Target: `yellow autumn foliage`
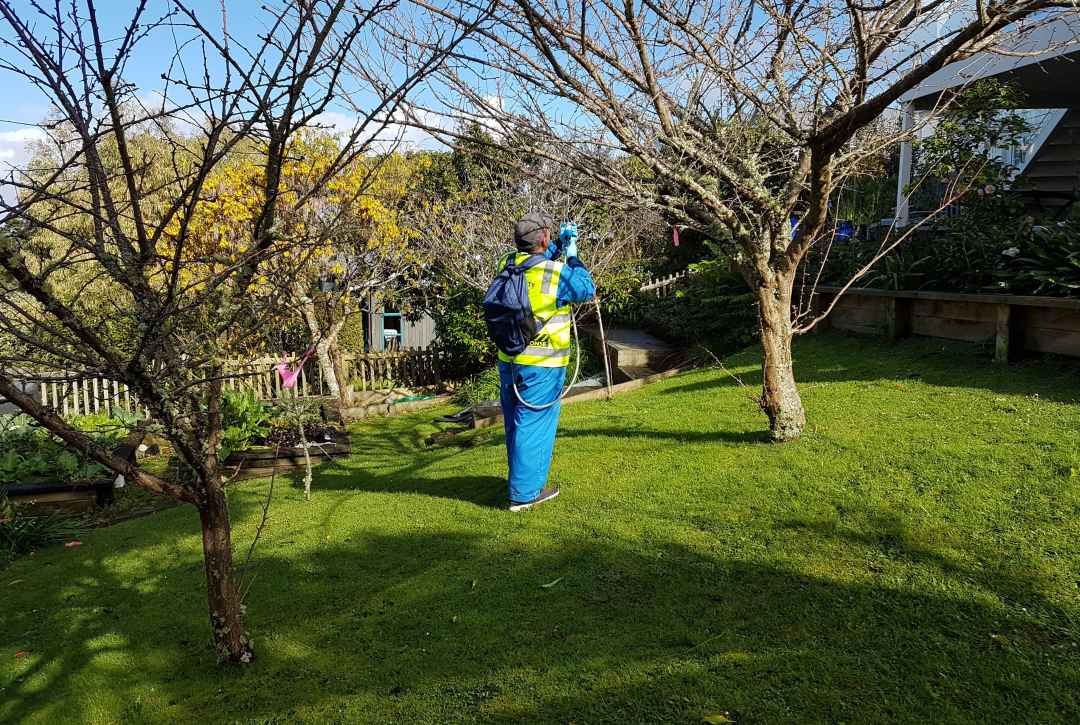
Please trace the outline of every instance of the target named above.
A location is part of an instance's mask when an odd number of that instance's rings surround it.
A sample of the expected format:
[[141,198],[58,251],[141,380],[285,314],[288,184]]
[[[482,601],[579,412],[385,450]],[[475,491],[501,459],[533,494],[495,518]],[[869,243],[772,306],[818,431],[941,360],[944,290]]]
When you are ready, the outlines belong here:
[[[426,157],[391,154],[340,159],[341,149],[335,138],[327,133],[310,131],[299,134],[289,147],[276,189],[274,239],[269,257],[276,260],[273,266],[287,278],[324,272],[343,273],[341,265],[328,262],[339,253],[400,253],[407,248],[411,232],[400,222],[400,207],[407,194],[409,182],[431,162]],[[265,149],[250,145],[236,151],[210,174],[186,233],[184,248],[180,256],[182,284],[191,285],[222,273],[251,253],[257,243],[251,233],[264,205],[266,190]],[[166,255],[172,257],[182,232],[175,220],[166,229]],[[260,275],[255,282],[268,283],[266,275]]]

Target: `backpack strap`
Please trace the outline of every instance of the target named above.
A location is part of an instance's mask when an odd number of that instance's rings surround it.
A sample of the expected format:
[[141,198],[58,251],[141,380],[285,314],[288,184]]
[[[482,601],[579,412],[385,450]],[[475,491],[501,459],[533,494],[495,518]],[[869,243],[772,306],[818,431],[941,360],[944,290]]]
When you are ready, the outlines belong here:
[[[547,257],[542,254],[534,254],[517,266],[523,271],[531,268],[548,261]],[[500,268],[500,272],[509,267],[518,253],[519,252],[511,252],[504,257],[504,261]]]

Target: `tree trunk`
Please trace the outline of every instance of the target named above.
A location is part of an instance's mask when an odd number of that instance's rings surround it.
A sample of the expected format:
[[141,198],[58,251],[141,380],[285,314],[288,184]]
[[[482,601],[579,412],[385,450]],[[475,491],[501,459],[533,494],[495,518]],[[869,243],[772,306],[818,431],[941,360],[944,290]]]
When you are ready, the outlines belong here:
[[345,368],[344,361],[340,346],[337,344],[338,336],[336,333],[330,344],[330,355],[334,370],[334,374],[338,383],[339,389],[339,394],[338,399],[342,408],[348,407],[351,403],[351,393],[350,382],[345,372]]
[[309,444],[306,438],[303,422],[298,422],[298,428],[300,439],[300,444],[303,450],[305,462],[304,492],[305,500],[310,500],[313,475],[312,464],[309,449]]
[[338,378],[330,351],[330,343],[326,340],[322,340],[316,346],[316,356],[319,364],[323,379],[327,386],[330,396],[338,400],[342,397]]
[[231,530],[227,503],[221,482],[217,480],[208,485],[205,500],[199,507],[203,538],[204,562],[207,584],[208,605],[214,645],[222,661],[234,663],[247,663],[252,661],[254,654],[245,628],[241,598],[234,576],[232,553]]
[[792,342],[791,299],[792,279],[787,279],[780,275],[775,275],[772,280],[760,282],[755,288],[758,303],[763,361],[763,390],[761,405],[770,421],[770,439],[776,442],[784,442],[798,438],[805,426],[806,418],[792,368]]
[[313,340],[315,341],[316,357],[330,396],[336,400],[340,406],[346,406],[350,404],[347,387],[348,381],[344,379],[340,356],[337,346],[337,339],[345,321],[344,317],[333,322],[325,332],[321,329],[319,318],[314,301],[301,290],[298,294],[301,300],[301,311]]

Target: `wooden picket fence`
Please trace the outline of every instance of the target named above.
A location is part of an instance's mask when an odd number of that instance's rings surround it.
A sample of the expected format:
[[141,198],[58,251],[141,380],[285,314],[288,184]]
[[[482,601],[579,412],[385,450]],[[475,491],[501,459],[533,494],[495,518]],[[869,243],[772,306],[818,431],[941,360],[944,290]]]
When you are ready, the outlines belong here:
[[[418,388],[439,385],[442,381],[441,357],[433,350],[408,349],[392,352],[349,354],[342,355],[345,377],[355,390],[365,391],[403,387]],[[233,363],[228,368],[227,389],[250,389],[261,399],[268,400],[281,397],[283,391],[280,378],[275,369],[282,356],[268,356],[253,360]],[[316,360],[310,359],[300,372],[295,390],[297,397],[320,397],[330,393]]]
[[42,405],[53,408],[64,416],[77,415],[107,414],[113,415],[120,411],[131,413],[145,414],[145,409],[125,384],[103,378],[66,379],[59,375],[54,379],[49,379],[37,383],[37,392]]
[[[404,350],[381,353],[347,354],[343,356],[346,378],[354,390],[367,391],[397,388],[424,388],[442,384],[442,357],[433,350]],[[101,413],[114,414],[120,411],[145,414],[145,409],[126,385],[104,378],[71,379],[58,373],[54,378],[38,383],[37,394],[42,404],[52,408],[65,416],[89,415]],[[256,359],[230,362],[225,365],[223,387],[227,390],[250,390],[261,400],[272,400],[282,397],[284,391],[275,367],[281,360],[282,356],[265,356]],[[314,398],[330,395],[316,360],[310,359],[300,372],[295,390],[289,393],[302,398]]]
[[413,388],[423,388],[441,384],[443,380],[442,372],[443,368],[441,356],[433,350],[405,350],[392,352],[345,355],[346,376],[352,383],[355,390],[365,391],[400,387]]
[[642,284],[638,292],[658,298],[664,298],[673,295],[680,284],[689,274],[688,269],[683,271],[665,276],[660,278],[651,278]]

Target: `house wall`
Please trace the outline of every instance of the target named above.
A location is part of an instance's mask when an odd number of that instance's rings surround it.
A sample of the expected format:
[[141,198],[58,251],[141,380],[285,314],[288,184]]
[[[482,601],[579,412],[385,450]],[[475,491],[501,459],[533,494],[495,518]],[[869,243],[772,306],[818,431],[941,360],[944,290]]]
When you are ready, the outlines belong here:
[[432,317],[425,315],[418,320],[403,319],[403,349],[425,349],[431,345],[435,338],[435,326]]
[[[425,315],[417,320],[411,320],[402,316],[402,336],[401,345],[402,349],[427,349],[435,340],[435,325],[433,319],[429,316]],[[366,328],[368,332],[367,339],[368,351],[379,352],[383,350],[384,319],[381,308],[376,311],[368,313],[368,319]]]

